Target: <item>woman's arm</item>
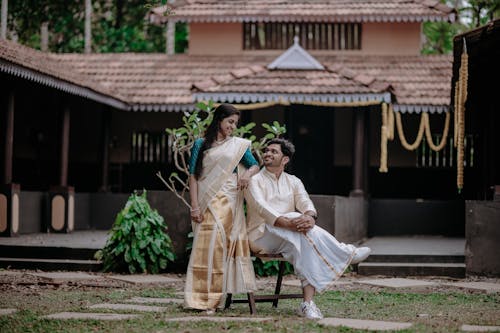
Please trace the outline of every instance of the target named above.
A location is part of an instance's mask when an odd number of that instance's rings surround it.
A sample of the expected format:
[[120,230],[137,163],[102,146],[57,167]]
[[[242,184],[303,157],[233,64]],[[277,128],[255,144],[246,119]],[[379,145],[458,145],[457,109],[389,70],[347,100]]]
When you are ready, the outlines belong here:
[[198,200],[198,184],[196,179],[194,175],[190,175],[189,178],[190,197],[191,203],[191,217],[192,221],[200,223],[203,222],[203,216],[201,211],[200,210]]

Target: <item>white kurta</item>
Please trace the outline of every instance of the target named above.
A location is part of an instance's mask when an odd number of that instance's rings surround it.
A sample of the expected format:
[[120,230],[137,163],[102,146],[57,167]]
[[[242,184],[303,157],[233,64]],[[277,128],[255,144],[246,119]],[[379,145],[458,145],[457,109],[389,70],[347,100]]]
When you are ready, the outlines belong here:
[[311,284],[318,291],[322,291],[331,283],[341,276],[350,263],[357,249],[352,245],[339,242],[330,234],[320,227],[315,226],[305,234],[274,226],[276,219],[281,216],[293,218],[307,211],[316,211],[300,179],[284,172],[280,175],[279,179],[272,173],[263,168],[258,174],[252,177],[246,195],[248,207],[247,212],[247,219],[249,238],[251,248],[253,252],[273,254],[281,253],[285,259],[292,263],[297,275],[304,280],[304,284]]

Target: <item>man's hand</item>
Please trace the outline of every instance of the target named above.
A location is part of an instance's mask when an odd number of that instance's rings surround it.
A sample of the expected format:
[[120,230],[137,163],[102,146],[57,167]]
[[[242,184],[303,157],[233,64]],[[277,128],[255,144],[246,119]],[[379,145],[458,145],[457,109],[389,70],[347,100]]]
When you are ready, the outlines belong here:
[[301,232],[305,234],[314,227],[315,223],[315,219],[312,216],[304,214],[290,221],[295,227],[294,231]]

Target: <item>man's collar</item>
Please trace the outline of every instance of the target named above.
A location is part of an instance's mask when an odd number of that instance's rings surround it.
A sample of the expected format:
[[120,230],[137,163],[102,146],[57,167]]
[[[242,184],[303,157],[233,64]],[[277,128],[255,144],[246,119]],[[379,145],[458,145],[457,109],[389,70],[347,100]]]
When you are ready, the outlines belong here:
[[[263,169],[263,173],[268,177],[270,177],[275,180],[279,180],[278,179],[274,173],[269,171],[267,168],[267,167],[264,166]],[[281,177],[285,173],[283,170],[280,176]]]

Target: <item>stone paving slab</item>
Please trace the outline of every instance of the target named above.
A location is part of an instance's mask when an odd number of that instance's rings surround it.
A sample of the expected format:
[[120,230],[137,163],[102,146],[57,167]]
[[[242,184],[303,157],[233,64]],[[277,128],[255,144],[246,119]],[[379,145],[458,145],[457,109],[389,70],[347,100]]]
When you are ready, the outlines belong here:
[[145,304],[183,304],[183,299],[173,298],[162,298],[142,297],[134,297],[126,302]]
[[25,273],[21,272],[5,270],[0,270],[0,276],[15,276],[22,275]]
[[134,284],[148,284],[153,283],[157,284],[176,283],[184,281],[179,278],[172,278],[165,276],[159,275],[139,274],[137,275],[113,275],[107,276],[107,278],[127,282]]
[[496,332],[500,331],[500,326],[489,326],[469,325],[464,325],[466,324],[462,325],[460,329],[463,331],[470,332],[491,332],[496,331]]
[[486,291],[488,293],[500,293],[500,283],[477,282],[457,282],[455,283],[446,283],[445,285],[457,287],[466,289],[470,289]]
[[168,318],[164,321],[171,322],[187,322],[200,321],[223,322],[235,321],[240,322],[258,322],[271,321],[274,319],[271,317],[259,317],[261,318],[253,317],[230,317],[208,316],[189,316],[185,317]]
[[75,319],[82,320],[80,319],[97,320],[123,320],[136,318],[140,316],[136,314],[122,314],[100,313],[90,313],[68,312],[60,312],[62,313],[57,313],[49,315],[43,316],[41,318],[52,319]]
[[[283,280],[282,285],[284,285],[292,287],[302,288],[302,285],[300,280],[298,279],[294,279],[292,280],[284,281]],[[327,290],[328,289],[333,289],[337,286],[344,285],[349,285],[353,283],[349,281],[338,280],[333,282],[328,286]]]
[[34,276],[53,283],[63,283],[79,281],[90,280],[101,280],[104,278],[99,275],[93,275],[81,272],[47,272],[45,273],[28,273],[28,275]]
[[96,304],[89,307],[89,308],[94,309],[101,309],[122,310],[131,311],[152,312],[163,312],[168,310],[168,308],[159,306],[142,305],[128,304],[117,304],[107,303],[103,303],[101,304]]
[[388,322],[384,321],[364,320],[352,319],[340,318],[325,318],[317,322],[321,325],[326,326],[335,326],[333,327],[343,326],[356,329],[373,330],[379,331],[388,330],[399,330],[408,328],[412,326],[412,323],[398,322]]
[[437,286],[438,284],[434,282],[430,282],[428,281],[411,279],[399,278],[384,278],[382,279],[368,279],[356,281],[356,283],[377,286],[392,288],[417,288],[422,287]]
[[0,309],[0,315],[10,315],[15,313],[16,311],[17,313],[17,309],[10,308],[6,308],[4,309]]

